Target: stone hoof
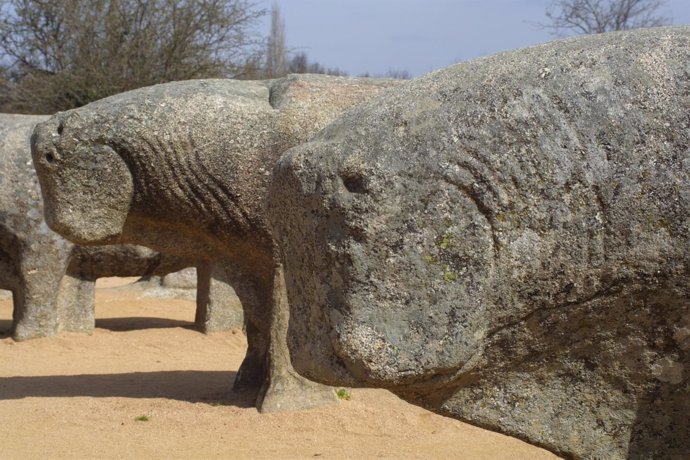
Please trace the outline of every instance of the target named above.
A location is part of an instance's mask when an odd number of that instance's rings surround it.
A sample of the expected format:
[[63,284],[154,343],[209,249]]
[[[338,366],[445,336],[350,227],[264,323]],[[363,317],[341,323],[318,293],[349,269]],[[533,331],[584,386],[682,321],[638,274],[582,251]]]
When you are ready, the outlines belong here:
[[303,410],[336,403],[338,402],[334,388],[307,380],[295,374],[273,376],[263,388],[257,399],[256,408],[262,413],[298,410]]
[[29,326],[21,324],[17,324],[12,332],[12,339],[16,341],[23,341],[32,339],[48,337],[58,334],[54,327]]
[[266,379],[266,373],[265,364],[261,363],[263,361],[247,355],[242,363],[235,378],[233,386],[233,391],[246,391],[253,390],[257,392],[261,389]]

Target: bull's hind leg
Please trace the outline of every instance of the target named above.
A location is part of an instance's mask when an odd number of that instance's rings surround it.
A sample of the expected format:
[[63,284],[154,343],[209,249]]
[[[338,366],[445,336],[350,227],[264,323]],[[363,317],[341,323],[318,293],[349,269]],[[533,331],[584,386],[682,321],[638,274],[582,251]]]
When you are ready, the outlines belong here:
[[231,286],[225,268],[220,264],[205,262],[197,265],[197,288],[195,325],[204,333],[229,330],[243,327],[243,313],[234,300],[236,295]]

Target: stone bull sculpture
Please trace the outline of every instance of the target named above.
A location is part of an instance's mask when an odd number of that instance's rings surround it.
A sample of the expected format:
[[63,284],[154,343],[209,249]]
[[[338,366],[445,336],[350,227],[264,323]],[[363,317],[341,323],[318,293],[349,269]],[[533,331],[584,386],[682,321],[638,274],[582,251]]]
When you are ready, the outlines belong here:
[[355,108],[320,132],[313,140],[287,152],[276,164],[269,208],[275,237],[281,246],[290,311],[288,342],[294,368],[305,377],[330,385],[385,387],[407,400],[440,413],[521,438],[572,458],[690,458],[690,28],[684,27],[581,37],[480,59],[431,73]]
[[229,320],[238,316],[237,311],[225,305],[223,299],[218,298],[223,289],[223,281],[210,277],[210,268],[207,263],[159,253],[145,247],[129,245],[114,245],[99,247],[83,247],[72,244],[48,228],[43,218],[43,201],[30,153],[30,137],[36,123],[44,121],[49,117],[0,114],[0,288],[12,290],[14,306],[12,334],[15,339],[20,340],[53,335],[61,331],[88,332],[95,328],[94,306],[95,282],[97,278],[113,276],[146,276],[165,275],[192,265],[200,265],[197,324],[204,331],[241,327],[241,322]]
[[279,263],[265,216],[265,200],[273,166],[281,153],[308,138],[348,108],[395,83],[386,81],[318,76],[293,76],[271,81],[199,80],[158,85],[117,95],[56,116],[36,127],[32,144],[35,164],[46,203],[46,221],[54,230],[79,244],[137,243],[185,257],[202,257],[214,260],[218,276],[227,277],[242,303],[249,349],[235,380],[235,389],[259,389],[257,404],[262,411],[302,408],[334,400],[333,390],[310,383],[295,374],[288,362],[284,343],[287,326]]

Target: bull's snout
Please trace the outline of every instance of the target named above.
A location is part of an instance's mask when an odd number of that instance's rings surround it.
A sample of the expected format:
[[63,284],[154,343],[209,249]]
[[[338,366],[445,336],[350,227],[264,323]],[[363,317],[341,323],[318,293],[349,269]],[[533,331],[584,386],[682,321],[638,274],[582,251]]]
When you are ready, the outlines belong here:
[[55,116],[50,119],[37,125],[34,130],[31,140],[31,146],[34,163],[45,166],[52,166],[59,162],[61,158],[59,147],[64,125],[62,120],[57,117],[59,116]]

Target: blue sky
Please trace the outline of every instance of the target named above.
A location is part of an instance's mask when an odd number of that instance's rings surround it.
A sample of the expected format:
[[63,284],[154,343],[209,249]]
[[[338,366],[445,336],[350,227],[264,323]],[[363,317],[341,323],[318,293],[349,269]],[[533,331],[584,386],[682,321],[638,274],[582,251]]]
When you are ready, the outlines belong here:
[[[310,59],[328,67],[337,67],[353,76],[364,73],[384,74],[389,70],[405,70],[415,76],[464,60],[557,39],[547,31],[537,27],[532,23],[546,21],[544,13],[551,0],[277,0],[286,24],[287,45],[292,49],[306,52]],[[665,7],[660,10],[662,15],[673,19],[673,24],[690,24],[690,0],[667,0]],[[271,8],[273,0],[261,0],[260,6]],[[264,31],[268,32],[268,20]]]

